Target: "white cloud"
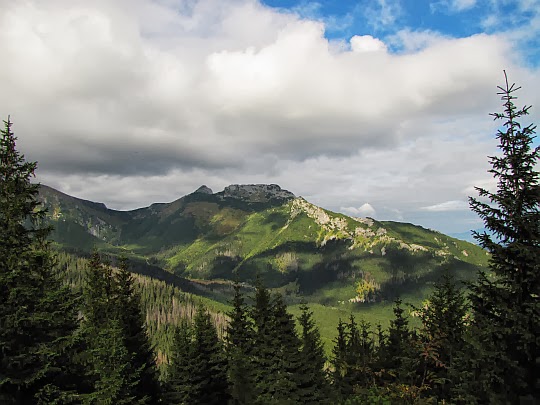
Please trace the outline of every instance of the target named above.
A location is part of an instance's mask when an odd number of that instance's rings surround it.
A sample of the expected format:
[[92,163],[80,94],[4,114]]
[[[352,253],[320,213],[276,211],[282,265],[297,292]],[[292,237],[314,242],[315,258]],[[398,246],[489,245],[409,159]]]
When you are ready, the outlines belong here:
[[423,210],[436,212],[459,211],[464,210],[468,210],[469,206],[467,202],[463,201],[455,200],[451,200],[453,201],[448,201],[441,203],[429,206],[424,207],[420,208]]
[[430,3],[430,7],[432,12],[439,11],[448,11],[453,13],[457,13],[469,10],[477,5],[477,0],[441,0],[439,1]]
[[408,28],[398,31],[389,37],[388,41],[397,48],[407,53],[412,53],[420,51],[427,48],[436,46],[446,40],[451,40],[445,37],[440,33],[428,30],[414,31]]
[[368,203],[364,203],[363,205],[357,208],[358,207],[341,207],[340,211],[344,212],[352,216],[359,217],[373,217],[377,214],[376,213],[375,209]]
[[457,11],[462,11],[467,10],[474,7],[477,3],[476,0],[453,0],[451,3],[452,8],[456,10]]
[[350,40],[351,48],[353,52],[365,52],[386,51],[386,46],[382,40],[375,38],[369,35],[365,35],[361,36],[355,35]]
[[[462,200],[467,189],[488,179],[486,155],[492,153],[494,126],[487,113],[497,110],[496,84],[501,83],[503,67],[509,70],[512,80],[523,86],[527,104],[540,105],[538,70],[518,66],[511,37],[485,34],[458,39],[442,37],[437,33],[403,30],[394,37],[404,51],[398,54],[386,51],[384,41],[370,36],[353,36],[350,49],[338,46],[324,38],[324,23],[266,7],[253,0],[203,0],[184,2],[140,0],[96,1],[30,0],[23,2],[2,2],[0,48],[4,63],[0,64],[0,115],[11,114],[21,150],[31,159],[39,161],[38,175],[43,182],[85,198],[102,201],[114,208],[133,208],[157,201],[170,201],[205,184],[217,190],[231,183],[275,183],[330,209],[356,207],[359,201],[370,201],[380,218],[401,216],[406,220],[440,201]],[[395,20],[400,10],[398,2],[379,1],[376,7],[385,9],[380,24]]]
[[374,27],[374,29],[378,30],[388,26],[394,25],[403,12],[399,0],[377,0],[371,2],[358,4],[357,9],[362,8],[367,20],[368,24]]

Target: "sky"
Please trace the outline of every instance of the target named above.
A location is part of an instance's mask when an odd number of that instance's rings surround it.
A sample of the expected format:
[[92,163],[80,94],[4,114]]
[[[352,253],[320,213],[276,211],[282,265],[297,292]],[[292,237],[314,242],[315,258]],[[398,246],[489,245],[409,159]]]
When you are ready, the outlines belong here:
[[322,207],[355,216],[409,222],[450,234],[483,227],[481,221],[468,208],[467,197],[477,195],[474,186],[496,189],[487,157],[498,153],[495,136],[498,125],[488,114],[502,109],[496,86],[504,84],[503,69],[521,88],[517,105],[534,105],[524,124],[540,122],[540,0],[454,0],[290,1],[267,0],[0,0],[0,115],[5,120],[10,115],[19,150],[30,160],[38,161],[37,180],[79,198],[103,202],[110,208],[124,210],[175,200],[205,184],[216,192],[231,184],[274,183]]

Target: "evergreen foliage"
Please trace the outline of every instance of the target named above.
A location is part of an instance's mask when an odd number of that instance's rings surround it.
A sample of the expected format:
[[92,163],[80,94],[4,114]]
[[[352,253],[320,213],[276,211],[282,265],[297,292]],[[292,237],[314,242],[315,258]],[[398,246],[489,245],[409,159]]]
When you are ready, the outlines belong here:
[[301,356],[302,366],[299,385],[299,399],[300,403],[315,404],[329,403],[330,389],[325,368],[326,359],[324,351],[324,347],[321,340],[320,333],[313,319],[313,314],[305,303],[301,307],[301,314],[298,320],[301,328],[301,348],[300,352]]
[[478,214],[493,236],[487,233],[474,234],[480,245],[490,252],[490,274],[481,271],[477,282],[470,285],[470,296],[473,312],[471,351],[473,356],[469,366],[482,371],[464,383],[468,392],[476,394],[477,400],[493,403],[516,403],[525,398],[540,398],[540,351],[539,347],[540,323],[540,202],[538,166],[540,148],[533,145],[535,125],[522,126],[520,120],[529,114],[530,105],[519,109],[515,106],[516,92],[521,88],[509,84],[505,71],[506,84],[499,88],[504,112],[491,114],[495,120],[503,120],[497,135],[501,155],[490,157],[491,171],[497,181],[497,190],[493,192],[477,187],[480,199],[469,198],[471,209]]
[[449,370],[455,368],[454,357],[463,350],[469,308],[463,291],[458,287],[455,280],[449,273],[445,273],[440,281],[436,283],[434,291],[423,308],[413,307],[422,322],[422,327],[419,338],[421,346],[422,367],[421,374],[421,384],[430,384],[431,392],[441,399],[449,400],[452,383]]
[[197,366],[192,375],[197,391],[197,395],[196,400],[189,403],[222,404],[226,403],[229,397],[227,375],[227,362],[222,348],[222,344],[218,337],[216,329],[211,320],[209,313],[201,306],[198,310],[194,320],[194,331],[193,336],[194,354],[193,363]]
[[173,343],[171,350],[170,362],[167,371],[167,377],[165,398],[165,402],[173,404],[183,404],[195,397],[195,386],[191,383],[193,364],[193,356],[192,333],[191,325],[186,322],[184,322],[176,328]]
[[84,301],[82,331],[86,346],[86,361],[88,372],[88,379],[91,383],[90,390],[83,395],[83,401],[89,403],[150,404],[159,402],[159,384],[154,360],[154,356],[146,335],[140,308],[140,300],[133,288],[133,279],[127,269],[127,260],[121,260],[119,272],[115,273],[108,262],[103,262],[98,252],[94,252],[88,266],[83,293]]
[[277,373],[277,365],[274,357],[275,353],[274,347],[276,343],[273,339],[273,317],[270,292],[264,286],[259,278],[256,279],[254,303],[250,313],[254,323],[255,331],[253,342],[254,351],[252,359],[255,372],[254,378],[257,398],[262,398],[271,399],[273,395],[273,387],[269,382],[272,374]]
[[402,302],[400,298],[396,298],[394,302],[394,319],[390,321],[390,326],[384,352],[382,356],[383,367],[387,370],[392,377],[391,381],[403,381],[405,378],[405,373],[402,367],[404,359],[406,359],[407,354],[411,348],[411,333],[409,329],[407,317],[404,314],[404,310],[401,306]]
[[254,374],[253,365],[251,361],[251,356],[254,350],[252,344],[254,336],[253,324],[248,315],[248,307],[242,294],[240,284],[235,283],[234,290],[235,291],[232,302],[233,308],[228,314],[230,319],[226,331],[226,351],[229,364],[229,381],[231,390],[232,404],[251,404],[255,399]]
[[141,298],[135,288],[133,275],[128,271],[128,263],[126,258],[120,258],[118,271],[115,275],[114,280],[117,290],[116,292],[117,296],[116,308],[118,312],[118,318],[122,326],[124,335],[124,343],[127,350],[132,356],[130,367],[139,374],[139,380],[135,387],[133,393],[136,398],[147,398],[146,403],[156,403],[159,401],[160,391],[158,372],[155,361],[155,354],[148,337],[141,308]]
[[267,376],[269,377],[264,384],[267,388],[264,393],[260,398],[263,402],[290,404],[298,403],[300,399],[299,387],[301,377],[305,371],[302,363],[300,349],[300,340],[297,335],[295,323],[292,315],[287,312],[286,306],[281,295],[275,295],[272,304],[272,314],[270,335],[271,349],[273,353],[273,357],[271,361],[271,370],[275,370]]
[[168,391],[166,398],[168,403],[193,404],[226,404],[230,397],[227,376],[227,362],[222,344],[218,338],[215,327],[212,323],[209,315],[201,305],[197,311],[192,326],[184,325],[178,328],[176,332],[169,370]]
[[346,397],[347,395],[351,394],[352,390],[348,385],[346,380],[346,376],[348,372],[347,365],[347,340],[346,327],[341,318],[338,320],[337,331],[337,335],[334,341],[334,345],[332,351],[332,356],[331,363],[333,368],[332,377],[333,387],[336,395],[340,398]]
[[77,324],[74,297],[68,288],[63,286],[55,270],[55,259],[47,239],[52,229],[41,224],[46,212],[37,201],[38,185],[30,183],[37,166],[36,162],[29,162],[16,150],[16,138],[11,129],[12,124],[8,117],[0,139],[0,403],[32,403],[51,399],[66,400],[76,394],[76,379],[71,375],[74,371],[70,359],[64,358],[71,349]]

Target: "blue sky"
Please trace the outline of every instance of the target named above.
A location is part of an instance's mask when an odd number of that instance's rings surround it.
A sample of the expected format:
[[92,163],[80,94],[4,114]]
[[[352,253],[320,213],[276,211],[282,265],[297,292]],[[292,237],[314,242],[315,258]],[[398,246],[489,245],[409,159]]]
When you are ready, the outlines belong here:
[[[325,23],[325,36],[330,40],[342,40],[347,41],[354,35],[369,35],[383,39],[391,37],[401,30],[428,31],[455,38],[462,38],[477,34],[486,33],[490,34],[515,30],[525,30],[532,25],[530,37],[524,36],[515,44],[521,46],[522,56],[529,64],[536,65],[540,62],[540,43],[539,36],[531,33],[537,31],[537,17],[539,5],[537,1],[443,0],[435,1],[413,0],[379,0],[339,1],[325,0],[319,1],[299,0],[265,0],[264,4],[277,9],[296,13],[302,17],[321,21]],[[390,45],[389,49],[394,52],[402,51],[399,46]]]
[[497,153],[496,124],[489,115],[502,107],[496,88],[504,82],[503,68],[522,89],[517,104],[532,104],[531,114],[522,124],[540,123],[540,0],[374,0],[370,1],[184,0],[0,0],[0,53],[4,58],[0,68],[0,116],[11,116],[22,153],[38,163],[38,180],[69,194],[124,210],[175,200],[205,184],[217,192],[230,184],[275,183],[319,206],[351,215],[414,223],[448,233],[463,232],[484,225],[469,209],[467,197],[476,195],[475,186],[495,190],[487,157]]

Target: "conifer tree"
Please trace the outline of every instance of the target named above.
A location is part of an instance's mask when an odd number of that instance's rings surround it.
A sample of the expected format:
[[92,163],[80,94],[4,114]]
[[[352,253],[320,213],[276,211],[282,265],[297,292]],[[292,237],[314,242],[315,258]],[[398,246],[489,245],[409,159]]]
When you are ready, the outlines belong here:
[[241,291],[241,287],[238,282],[234,284],[234,294],[232,302],[233,309],[228,313],[230,320],[227,326],[226,333],[226,349],[229,366],[229,379],[231,390],[232,404],[251,404],[255,399],[254,373],[251,355],[254,349],[253,345],[254,333],[252,320],[248,317],[248,308]]
[[192,352],[193,358],[192,363],[194,366],[192,370],[191,382],[194,386],[194,398],[190,398],[188,403],[211,404],[219,405],[227,403],[230,397],[227,376],[227,363],[221,341],[219,340],[216,329],[211,320],[209,313],[200,305],[194,318],[193,333],[193,347]]
[[339,399],[343,399],[349,395],[352,391],[351,387],[348,386],[346,378],[348,372],[347,357],[347,343],[348,341],[345,323],[339,318],[337,329],[337,335],[333,342],[334,344],[332,351],[331,365],[333,366],[332,377],[333,388],[335,393]]
[[273,339],[273,318],[271,298],[269,291],[264,286],[258,277],[255,286],[255,294],[253,306],[250,311],[254,324],[255,330],[253,342],[254,351],[253,356],[254,378],[257,397],[272,397],[273,388],[268,382],[271,375],[277,372],[277,367],[275,359],[275,347],[276,343]]
[[37,166],[36,162],[29,162],[16,150],[16,138],[11,129],[12,124],[8,117],[0,139],[0,403],[31,403],[50,399],[67,401],[77,391],[71,376],[71,362],[65,357],[73,343],[73,334],[77,326],[76,309],[73,296],[67,286],[63,286],[56,272],[54,256],[47,241],[51,228],[42,224],[46,213],[37,200],[39,185],[30,183]]
[[359,354],[357,361],[359,373],[358,378],[358,383],[362,386],[366,388],[374,384],[375,351],[375,345],[373,337],[372,338],[371,324],[363,319],[361,319],[359,325],[359,335],[360,339]]
[[347,393],[350,394],[354,391],[354,387],[363,379],[360,363],[361,351],[361,342],[360,333],[355,317],[351,314],[349,318],[349,323],[345,326],[348,330],[347,337],[345,362],[346,364],[346,374],[343,376],[345,384],[347,388]]
[[159,402],[159,384],[152,350],[145,331],[140,305],[140,299],[134,290],[133,279],[127,268],[127,260],[120,260],[120,270],[115,274],[110,264],[101,260],[100,254],[94,251],[85,276],[84,299],[82,332],[87,346],[86,361],[88,365],[88,380],[92,382],[92,387],[83,397],[85,402],[140,404],[151,404]]
[[119,270],[115,275],[114,280],[116,287],[116,309],[118,312],[118,318],[122,326],[124,337],[124,343],[128,352],[133,357],[129,367],[139,375],[139,380],[135,386],[133,392],[134,397],[144,401],[144,403],[153,404],[159,402],[160,393],[160,389],[154,351],[150,343],[146,330],[143,314],[141,310],[141,298],[134,288],[134,280],[132,275],[128,270],[128,263],[126,258],[122,257],[119,261]]
[[183,404],[196,397],[195,386],[192,382],[192,370],[197,366],[193,364],[194,355],[192,340],[192,329],[188,322],[184,321],[176,328],[171,349],[170,363],[167,369],[167,376],[166,393],[164,397],[166,403],[175,404]]
[[326,372],[324,369],[326,360],[324,352],[324,346],[321,340],[320,333],[313,319],[313,314],[305,303],[300,306],[301,313],[299,320],[301,328],[301,349],[300,351],[302,363],[302,378],[299,385],[299,397],[301,403],[318,404],[328,403],[329,399],[329,385]]
[[540,333],[540,194],[538,167],[540,148],[533,145],[535,130],[535,125],[522,126],[520,120],[529,114],[530,105],[519,109],[515,106],[516,92],[521,88],[509,83],[505,73],[505,85],[498,88],[503,104],[503,112],[491,114],[495,120],[503,120],[497,134],[501,155],[490,157],[491,172],[497,181],[497,190],[493,192],[477,187],[480,199],[469,198],[471,209],[483,219],[486,228],[493,234],[475,233],[476,240],[491,254],[489,269],[491,274],[481,271],[477,282],[470,285],[470,298],[473,310],[474,364],[469,365],[482,370],[472,380],[476,383],[468,390],[477,393],[479,400],[494,403],[517,403],[524,398],[540,398],[540,353],[538,337]]
[[123,325],[119,318],[116,297],[116,287],[112,269],[108,262],[104,263],[96,250],[90,260],[85,276],[85,283],[83,287],[83,299],[84,297],[82,332],[86,347],[86,352],[83,358],[87,366],[87,379],[91,385],[90,389],[82,396],[84,403],[120,403],[127,404],[135,400],[132,391],[136,385],[139,378],[138,371],[133,372],[130,366],[134,356],[126,349]]
[[299,388],[305,372],[301,358],[300,347],[300,340],[297,335],[295,323],[292,315],[287,312],[287,308],[281,295],[277,294],[273,298],[272,313],[271,340],[274,353],[271,369],[276,371],[268,376],[267,385],[271,388],[266,392],[272,394],[261,398],[265,401],[286,404],[295,404],[300,402]]
[[435,289],[429,297],[427,304],[422,308],[412,306],[422,321],[421,337],[424,349],[423,348],[424,379],[429,378],[434,392],[440,400],[449,400],[450,396],[451,382],[449,378],[449,369],[453,367],[454,358],[463,348],[466,325],[465,325],[468,307],[464,294],[457,285],[453,277],[449,273],[445,273],[440,281],[435,284]]
[[391,380],[404,381],[405,377],[409,370],[403,369],[404,363],[410,350],[411,334],[408,325],[408,320],[404,315],[404,310],[401,306],[402,302],[400,298],[396,298],[393,309],[394,315],[394,319],[390,321],[390,326],[388,331],[388,335],[383,356],[383,367],[395,377]]

